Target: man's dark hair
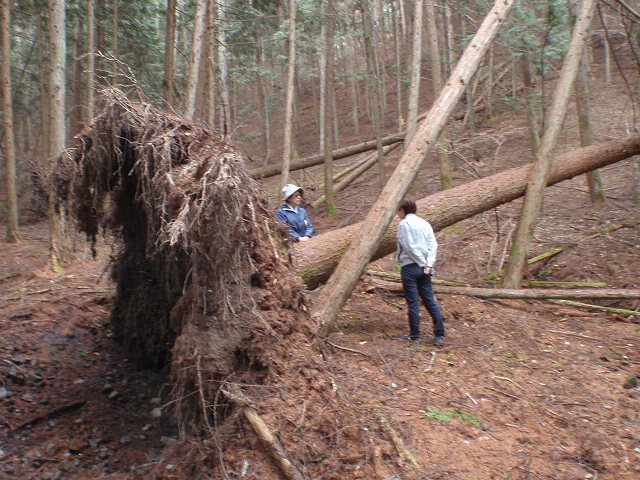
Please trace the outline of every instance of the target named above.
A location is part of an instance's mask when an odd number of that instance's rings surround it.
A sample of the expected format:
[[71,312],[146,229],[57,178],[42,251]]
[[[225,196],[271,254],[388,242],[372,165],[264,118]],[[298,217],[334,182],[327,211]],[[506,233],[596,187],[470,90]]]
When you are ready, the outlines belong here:
[[417,211],[417,206],[415,201],[411,199],[404,199],[401,203],[399,207],[399,209],[403,210],[405,215],[410,214],[415,214]]

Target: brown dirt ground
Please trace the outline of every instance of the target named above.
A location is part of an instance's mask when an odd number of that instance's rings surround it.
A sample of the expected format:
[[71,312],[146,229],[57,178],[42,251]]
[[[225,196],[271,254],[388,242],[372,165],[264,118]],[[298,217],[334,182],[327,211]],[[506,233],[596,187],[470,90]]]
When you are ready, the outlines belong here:
[[[458,296],[440,296],[448,333],[446,346],[408,345],[389,337],[407,333],[406,310],[402,296],[372,288],[365,279],[353,294],[329,339],[333,345],[325,356],[336,394],[362,414],[335,435],[344,460],[365,458],[374,465],[378,478],[426,479],[640,479],[640,390],[631,380],[640,378],[640,337],[637,317],[544,301],[481,300]],[[0,478],[40,479],[145,478],[161,449],[173,445],[176,433],[168,414],[171,386],[164,374],[138,370],[110,339],[109,310],[114,289],[108,274],[109,241],[102,241],[97,260],[92,260],[82,238],[77,238],[78,257],[58,275],[47,269],[48,225],[42,223],[21,228],[22,243],[3,245],[0,272]],[[607,167],[602,171],[609,199],[604,209],[591,209],[583,177],[550,187],[531,253],[538,254],[560,245],[569,248],[529,273],[533,279],[602,281],[613,287],[640,288],[640,212],[631,202],[631,160]],[[499,268],[506,237],[516,221],[520,202],[514,202],[455,225],[438,234],[440,249],[437,278],[478,284],[480,277]],[[455,181],[462,183],[478,174],[483,176],[530,161],[525,119],[517,113],[508,111],[490,121],[484,121],[479,144],[481,160],[461,164]],[[339,214],[330,218],[320,209],[310,211],[319,232],[360,220],[377,193],[377,178],[374,171],[338,196]],[[623,135],[632,114],[620,87],[598,83],[594,89],[594,120],[600,141]],[[418,468],[401,458],[379,424],[380,415],[386,419],[416,458]],[[307,188],[308,201],[318,197],[322,173],[312,169],[293,177]],[[436,188],[436,174],[431,160],[422,171],[413,193],[419,197]],[[571,110],[558,151],[574,148],[576,124]],[[608,234],[603,229],[610,223],[629,222],[629,226]],[[610,306],[639,309],[638,301],[608,302]],[[376,262],[373,268],[393,271],[391,257]],[[460,145],[460,154],[470,159],[469,145]],[[310,150],[315,136],[308,132],[304,138]],[[163,415],[156,419],[151,411],[164,405]],[[344,134],[344,145],[361,137]],[[277,180],[270,180],[266,188],[273,192]],[[257,478],[249,466],[245,478]]]

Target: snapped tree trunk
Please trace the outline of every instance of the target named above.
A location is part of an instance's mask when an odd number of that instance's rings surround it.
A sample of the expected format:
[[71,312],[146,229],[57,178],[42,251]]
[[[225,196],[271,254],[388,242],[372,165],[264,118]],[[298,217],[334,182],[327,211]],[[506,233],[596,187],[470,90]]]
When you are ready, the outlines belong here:
[[543,195],[553,158],[552,156],[558,140],[567,110],[571,92],[571,87],[575,80],[581,56],[584,49],[585,39],[588,34],[596,4],[596,0],[584,0],[572,36],[569,48],[558,81],[551,110],[546,122],[547,127],[543,136],[537,158],[533,165],[519,221],[514,235],[509,257],[502,282],[502,286],[506,288],[516,288],[520,286],[523,271],[528,253],[531,240],[537,221],[543,201]]
[[[419,214],[428,219],[436,231],[520,197],[524,195],[532,165],[525,165],[448,189],[423,198],[417,202]],[[354,238],[363,239],[359,234],[364,222],[338,229],[316,236],[306,242],[293,244],[293,260],[295,269],[309,288],[313,289],[327,280],[338,264]],[[549,186],[602,167],[640,154],[640,135],[619,138],[606,143],[575,150],[558,156],[553,163],[547,182]],[[395,240],[396,226],[392,225],[386,231],[372,254],[371,261],[380,258],[394,251],[396,246]]]
[[485,19],[459,61],[451,77],[403,154],[393,174],[383,189],[382,193],[367,215],[359,233],[361,241],[351,245],[331,278],[318,297],[312,315],[325,330],[333,322],[355,286],[359,277],[376,250],[395,214],[397,207],[415,178],[424,159],[430,152],[464,90],[465,86],[476,71],[480,62],[490,45],[514,0],[498,0]]

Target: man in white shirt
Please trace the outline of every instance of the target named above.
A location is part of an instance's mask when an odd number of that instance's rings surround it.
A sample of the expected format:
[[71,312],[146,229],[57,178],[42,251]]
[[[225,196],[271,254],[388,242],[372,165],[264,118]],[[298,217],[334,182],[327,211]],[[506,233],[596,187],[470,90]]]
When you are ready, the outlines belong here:
[[397,261],[401,266],[401,275],[404,293],[407,302],[410,331],[409,335],[401,338],[415,342],[419,342],[421,337],[420,330],[420,297],[433,320],[434,334],[433,340],[438,347],[444,345],[445,332],[442,314],[433,294],[431,283],[431,277],[434,272],[434,268],[437,252],[437,243],[433,229],[429,223],[416,215],[417,207],[415,201],[404,198],[396,214],[401,218],[397,231]]

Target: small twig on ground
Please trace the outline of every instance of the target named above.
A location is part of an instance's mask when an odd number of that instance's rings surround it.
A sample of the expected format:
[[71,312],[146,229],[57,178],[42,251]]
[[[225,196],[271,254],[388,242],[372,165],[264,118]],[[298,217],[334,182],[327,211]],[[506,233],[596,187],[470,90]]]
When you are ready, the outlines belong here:
[[428,366],[424,371],[425,373],[431,371],[432,368],[437,354],[434,350],[432,353],[431,351],[431,359]]
[[406,449],[404,443],[402,439],[398,434],[391,426],[387,420],[382,413],[378,413],[377,416],[379,422],[384,432],[388,434],[392,441],[398,453],[401,458],[409,463],[414,467],[419,468],[419,464],[412,453]]
[[524,388],[519,385],[514,381],[513,380],[506,377],[499,376],[495,376],[494,374],[494,379],[504,380],[509,382],[511,383],[521,390],[525,391],[524,390]]
[[364,352],[358,350],[340,346],[333,343],[326,339],[326,343],[337,349],[346,351],[363,355],[363,356],[370,357],[370,355]]
[[54,409],[32,418],[10,429],[13,432],[15,432],[40,421],[45,420],[56,414],[67,411],[73,409],[81,407],[87,402],[82,400],[63,405],[62,405]]

